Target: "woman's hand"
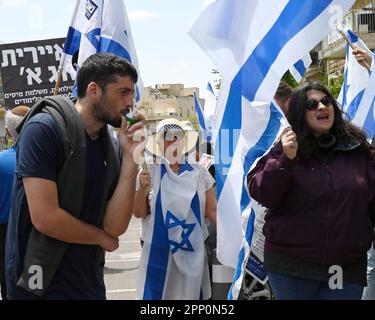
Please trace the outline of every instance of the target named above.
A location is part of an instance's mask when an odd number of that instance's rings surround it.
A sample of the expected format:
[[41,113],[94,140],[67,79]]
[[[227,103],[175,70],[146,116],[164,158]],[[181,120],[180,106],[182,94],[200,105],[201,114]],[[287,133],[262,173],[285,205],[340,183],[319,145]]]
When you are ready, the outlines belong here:
[[142,171],[139,175],[140,188],[143,190],[144,190],[148,189],[151,185],[151,181],[150,177],[148,173],[144,171]]
[[143,170],[142,170],[138,176],[139,180],[140,187],[138,191],[137,191],[135,195],[134,206],[134,210],[133,212],[135,217],[139,218],[143,218],[147,216],[147,215],[150,211],[148,199],[148,195],[151,188],[151,179],[148,172]]
[[298,145],[297,141],[297,137],[295,133],[293,132],[291,128],[288,128],[282,133],[281,138],[283,149],[284,154],[291,160],[295,159],[297,154]]

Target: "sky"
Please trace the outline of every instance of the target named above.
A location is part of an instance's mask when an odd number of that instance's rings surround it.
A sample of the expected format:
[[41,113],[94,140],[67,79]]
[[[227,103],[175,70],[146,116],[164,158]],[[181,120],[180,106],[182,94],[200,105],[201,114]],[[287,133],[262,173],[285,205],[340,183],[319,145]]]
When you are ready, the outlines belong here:
[[[208,57],[188,35],[187,31],[203,4],[205,0],[124,0],[129,18],[134,42],[136,47],[139,64],[140,73],[145,86],[153,86],[160,83],[183,83],[186,87],[195,86],[200,87],[200,96],[204,95],[207,82],[216,78],[211,73],[213,66]],[[76,0],[0,0],[0,19],[3,27],[0,31],[0,43],[9,43],[65,37],[72,18]]]

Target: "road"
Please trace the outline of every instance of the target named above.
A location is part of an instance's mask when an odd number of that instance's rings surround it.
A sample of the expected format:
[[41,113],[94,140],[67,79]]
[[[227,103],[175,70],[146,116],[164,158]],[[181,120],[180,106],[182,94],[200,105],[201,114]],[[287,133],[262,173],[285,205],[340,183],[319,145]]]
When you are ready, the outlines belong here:
[[107,300],[134,300],[136,292],[136,282],[141,250],[139,239],[141,224],[140,219],[132,218],[128,230],[120,239],[120,246],[116,251],[106,254],[105,275],[105,281],[107,292]]

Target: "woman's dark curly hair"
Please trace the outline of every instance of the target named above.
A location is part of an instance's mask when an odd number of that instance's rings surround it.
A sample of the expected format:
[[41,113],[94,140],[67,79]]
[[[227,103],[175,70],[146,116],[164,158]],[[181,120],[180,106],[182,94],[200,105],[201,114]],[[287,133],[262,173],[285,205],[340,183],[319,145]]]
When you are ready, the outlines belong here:
[[321,92],[328,96],[333,107],[334,113],[334,122],[332,127],[330,133],[334,135],[338,141],[345,143],[354,140],[361,142],[361,149],[370,156],[372,156],[373,152],[371,147],[364,132],[343,118],[343,113],[331,93],[320,83],[316,81],[308,82],[295,90],[291,98],[288,111],[287,118],[293,130],[297,136],[298,148],[298,155],[301,160],[310,160],[316,145],[316,140],[305,119],[306,109],[308,98],[307,93],[312,90],[316,90]]

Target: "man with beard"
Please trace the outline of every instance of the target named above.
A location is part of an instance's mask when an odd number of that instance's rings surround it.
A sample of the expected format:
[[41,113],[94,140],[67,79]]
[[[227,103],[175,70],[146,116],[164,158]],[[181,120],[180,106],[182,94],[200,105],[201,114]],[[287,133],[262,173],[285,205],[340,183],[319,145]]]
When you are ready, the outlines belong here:
[[[124,115],[133,107],[135,85],[138,76],[135,68],[125,60],[114,55],[101,53],[92,55],[83,64],[77,76],[77,86],[78,98],[73,100],[61,97],[51,97],[43,99],[34,106],[24,124],[18,141],[16,174],[13,192],[13,200],[6,245],[6,279],[9,299],[105,299],[104,270],[104,251],[114,251],[119,245],[118,237],[125,232],[131,219],[137,170],[136,160],[133,156],[137,148],[143,148],[143,116],[137,116],[139,122],[128,128]],[[105,124],[119,128],[119,144],[122,156],[118,159]]]

